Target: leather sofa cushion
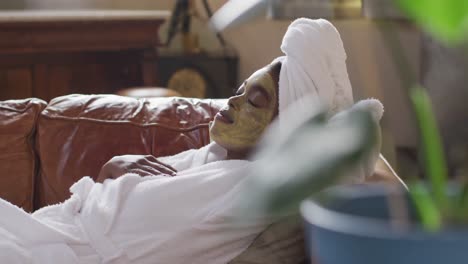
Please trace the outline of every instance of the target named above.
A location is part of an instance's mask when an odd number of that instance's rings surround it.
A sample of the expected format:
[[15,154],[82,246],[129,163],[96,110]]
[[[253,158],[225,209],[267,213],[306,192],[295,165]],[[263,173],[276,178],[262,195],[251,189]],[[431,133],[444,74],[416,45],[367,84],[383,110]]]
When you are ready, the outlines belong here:
[[34,138],[36,130],[36,121],[40,112],[46,107],[46,102],[38,99],[25,99],[23,100],[12,100],[0,102],[0,169],[1,173],[0,178],[0,194],[2,198],[20,207],[29,212],[33,209],[34,176],[37,169],[37,160],[34,149]]
[[284,218],[272,224],[259,234],[247,249],[227,264],[298,264],[307,263],[304,240],[303,221],[301,215],[293,215]]
[[132,154],[151,155],[158,157],[172,155],[188,149],[199,148],[209,143],[208,125],[223,103],[223,100],[204,99],[166,98],[137,99],[112,95],[69,95],[53,99],[41,114],[38,122],[37,149],[41,164],[41,168],[38,178],[35,209],[63,201],[69,197],[69,187],[75,182],[84,176],[89,176],[96,180],[101,167],[111,158],[118,155]]

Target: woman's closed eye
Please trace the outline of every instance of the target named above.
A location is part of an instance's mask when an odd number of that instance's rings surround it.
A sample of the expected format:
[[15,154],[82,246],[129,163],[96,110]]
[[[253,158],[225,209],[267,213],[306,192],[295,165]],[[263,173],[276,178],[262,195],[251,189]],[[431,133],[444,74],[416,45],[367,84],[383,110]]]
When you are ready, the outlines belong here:
[[251,92],[248,97],[248,102],[253,106],[257,108],[262,108],[268,106],[268,99],[265,95],[265,94],[258,90]]

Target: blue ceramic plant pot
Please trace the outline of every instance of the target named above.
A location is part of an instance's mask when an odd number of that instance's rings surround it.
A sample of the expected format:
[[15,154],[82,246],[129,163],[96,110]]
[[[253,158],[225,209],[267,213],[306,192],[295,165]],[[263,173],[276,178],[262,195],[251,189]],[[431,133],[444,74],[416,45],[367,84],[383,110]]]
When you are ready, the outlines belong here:
[[462,228],[446,229],[437,233],[428,233],[414,224],[416,217],[410,212],[413,223],[408,229],[396,229],[391,225],[389,214],[388,189],[380,185],[338,187],[328,190],[319,197],[304,201],[301,206],[301,212],[305,220],[306,240],[310,256],[312,256],[313,263],[328,264],[433,264],[468,264],[468,228]]

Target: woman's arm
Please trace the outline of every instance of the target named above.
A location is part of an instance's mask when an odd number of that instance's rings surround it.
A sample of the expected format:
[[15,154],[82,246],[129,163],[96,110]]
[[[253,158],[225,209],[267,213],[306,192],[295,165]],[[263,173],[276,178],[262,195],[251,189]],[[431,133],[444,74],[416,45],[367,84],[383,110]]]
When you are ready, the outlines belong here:
[[165,175],[172,176],[176,174],[177,170],[167,164],[160,161],[153,156],[149,155],[126,155],[122,156],[117,156],[108,161],[101,169],[100,173],[95,182],[102,182],[107,179],[115,179],[127,173],[134,173],[143,176]]

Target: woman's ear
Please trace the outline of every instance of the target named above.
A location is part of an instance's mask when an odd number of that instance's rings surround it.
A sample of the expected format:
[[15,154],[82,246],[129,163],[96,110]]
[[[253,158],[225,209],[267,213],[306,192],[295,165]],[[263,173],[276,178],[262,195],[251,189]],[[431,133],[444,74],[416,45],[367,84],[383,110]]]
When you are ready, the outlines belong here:
[[275,84],[276,95],[276,103],[275,107],[274,118],[276,118],[278,116],[279,112],[279,81],[280,73],[282,65],[281,60],[280,62],[279,60],[274,62],[269,65],[269,73],[271,76]]
[[270,69],[269,71],[272,77],[275,82],[275,83],[279,83],[279,78],[282,64],[281,61],[277,61],[271,64],[270,65]]

